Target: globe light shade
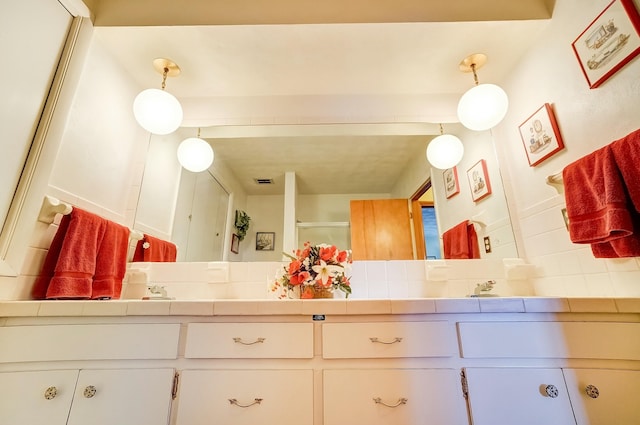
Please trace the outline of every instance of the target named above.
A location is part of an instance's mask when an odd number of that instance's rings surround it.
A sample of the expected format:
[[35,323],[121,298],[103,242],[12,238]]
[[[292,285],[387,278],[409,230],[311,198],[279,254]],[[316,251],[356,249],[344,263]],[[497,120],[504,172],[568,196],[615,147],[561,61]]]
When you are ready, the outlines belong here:
[[200,172],[209,168],[213,162],[214,158],[214,153],[212,147],[205,140],[194,137],[185,139],[179,146],[177,152],[179,163],[186,169],[193,172]]
[[183,118],[183,113],[181,105],[177,99],[169,93],[163,90],[151,88],[143,91],[136,96],[133,106],[133,110],[136,121],[146,130],[154,134],[161,135],[165,135],[174,132],[181,125]]
[[460,139],[454,135],[444,134],[433,139],[427,146],[426,155],[429,162],[433,167],[444,170],[456,166],[462,158],[464,151],[463,145]]
[[492,84],[480,84],[467,91],[461,98],[458,104],[457,112],[458,118],[465,127],[477,131],[487,130],[497,125],[505,117],[508,107],[508,98],[503,89],[496,85]]

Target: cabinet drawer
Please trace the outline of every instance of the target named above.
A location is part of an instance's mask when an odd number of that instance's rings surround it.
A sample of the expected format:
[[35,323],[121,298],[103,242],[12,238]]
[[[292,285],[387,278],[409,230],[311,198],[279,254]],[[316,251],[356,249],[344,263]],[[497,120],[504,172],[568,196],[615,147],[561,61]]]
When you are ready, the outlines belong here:
[[14,362],[113,359],[177,359],[179,331],[180,324],[124,324],[122,325],[56,325],[0,327],[0,362]]
[[313,425],[313,370],[185,370],[181,372],[176,425],[200,425],[223,424],[244,425],[267,424],[290,425]]
[[468,358],[567,358],[640,360],[640,338],[631,338],[630,335],[640,335],[640,323],[568,322],[477,322],[473,323],[461,322],[459,326],[462,356]]
[[366,323],[327,323],[322,326],[323,358],[387,358],[410,357],[450,357],[456,354],[455,331],[454,327],[446,321],[436,322],[388,322]]
[[185,358],[313,358],[313,323],[192,323],[188,325],[185,354]]
[[422,423],[456,425],[468,425],[467,415],[458,371],[451,369],[369,369],[365,370],[323,370],[324,406],[324,425],[402,425]]

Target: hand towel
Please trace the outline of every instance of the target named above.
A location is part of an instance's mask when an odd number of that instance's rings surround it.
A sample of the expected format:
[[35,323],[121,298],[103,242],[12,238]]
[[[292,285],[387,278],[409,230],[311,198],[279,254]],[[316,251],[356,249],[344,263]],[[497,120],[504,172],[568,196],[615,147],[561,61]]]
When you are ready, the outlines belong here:
[[102,242],[105,232],[105,219],[75,207],[70,214],[70,221],[62,242],[55,267],[54,273],[50,280],[46,293],[46,299],[91,299],[93,278],[95,271],[98,248]]
[[62,245],[71,221],[71,214],[62,216],[58,229],[55,234],[45,258],[41,272],[36,279],[33,287],[31,293],[33,299],[45,299],[46,297],[48,287],[52,277],[54,276],[56,265],[62,249]]
[[145,233],[142,240],[138,241],[134,254],[133,261],[136,262],[142,261],[149,262],[175,262],[177,257],[177,248],[175,244],[152,236]]
[[611,143],[611,147],[616,164],[620,172],[632,205],[636,212],[640,212],[640,130],[637,130],[624,137]]
[[103,299],[107,298],[116,299],[120,298],[122,287],[122,281],[125,275],[130,231],[127,227],[123,226],[111,221],[105,221],[105,233],[97,253],[95,273],[93,280],[91,296],[92,299]]
[[570,241],[577,243],[602,243],[633,234],[633,224],[628,207],[628,200],[620,173],[616,164],[611,146],[608,145],[564,167],[563,174],[566,205],[569,222]]
[[447,231],[443,232],[443,241],[444,259],[480,259],[480,254],[478,241],[474,225],[467,220],[465,220]]

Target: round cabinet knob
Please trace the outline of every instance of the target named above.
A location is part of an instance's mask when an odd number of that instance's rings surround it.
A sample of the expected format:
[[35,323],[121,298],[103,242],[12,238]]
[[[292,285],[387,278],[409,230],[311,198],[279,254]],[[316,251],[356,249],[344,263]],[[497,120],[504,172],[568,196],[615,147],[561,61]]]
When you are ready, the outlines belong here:
[[57,395],[57,388],[54,386],[50,386],[52,387],[49,387],[45,390],[44,397],[46,400],[50,400],[54,399]]
[[558,388],[554,385],[546,385],[545,390],[546,395],[551,398],[557,398],[559,394]]
[[83,394],[85,398],[90,398],[94,397],[97,391],[95,386],[90,385],[85,388]]
[[588,397],[589,396],[590,398],[594,398],[594,399],[599,397],[599,391],[597,387],[593,385],[588,385],[585,387],[585,391]]

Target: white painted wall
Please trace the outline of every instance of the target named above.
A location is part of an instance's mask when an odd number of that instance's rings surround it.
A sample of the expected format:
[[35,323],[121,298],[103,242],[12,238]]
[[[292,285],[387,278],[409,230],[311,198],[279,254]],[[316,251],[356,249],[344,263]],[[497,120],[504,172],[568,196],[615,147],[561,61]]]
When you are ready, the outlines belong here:
[[[505,120],[493,130],[518,238],[519,253],[537,266],[536,293],[540,295],[640,296],[640,270],[637,258],[611,260],[594,259],[588,246],[571,244],[560,211],[564,204],[564,198],[545,182],[546,176],[560,172],[569,163],[639,128],[640,124],[640,58],[636,58],[597,89],[590,89],[570,45],[604,8],[609,4],[609,0],[557,0],[552,21],[533,48],[526,52],[507,80],[500,82],[510,98],[510,108]],[[545,103],[553,105],[566,149],[536,167],[529,166],[517,127]],[[640,8],[640,1],[634,0],[636,8]]]

